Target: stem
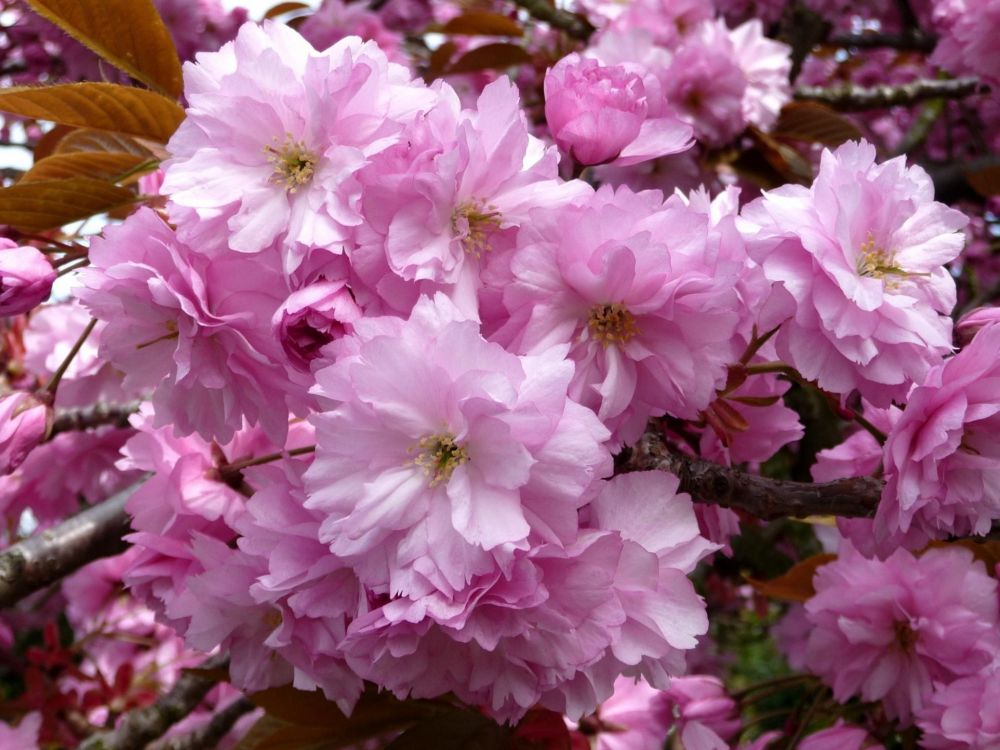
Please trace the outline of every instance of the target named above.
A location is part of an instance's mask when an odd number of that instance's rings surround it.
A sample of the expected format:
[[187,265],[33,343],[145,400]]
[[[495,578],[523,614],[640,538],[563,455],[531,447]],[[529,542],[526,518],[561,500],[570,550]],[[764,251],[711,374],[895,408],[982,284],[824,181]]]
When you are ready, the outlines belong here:
[[524,9],[534,18],[544,22],[555,28],[563,31],[573,38],[586,42],[594,32],[595,28],[585,17],[558,8],[546,0],[511,0],[514,4]]
[[852,420],[856,422],[876,439],[880,445],[884,445],[887,439],[887,435],[859,413],[855,413]]
[[731,693],[731,696],[734,700],[741,701],[750,694],[777,686],[791,685],[803,681],[811,681],[815,679],[812,675],[806,674],[790,674],[762,681],[737,692]]
[[59,384],[62,378],[75,357],[78,353],[96,325],[97,320],[92,318],[56,371],[47,385],[45,390],[54,397]]
[[771,339],[777,332],[780,328],[781,324],[779,324],[761,336],[757,335],[756,325],[754,326],[752,339],[745,352],[740,359],[740,363],[747,366],[751,360],[765,343]]
[[237,474],[244,469],[280,460],[289,457],[293,457],[312,453],[316,450],[316,445],[312,445],[268,454],[258,457],[251,458],[221,467],[220,472],[223,476],[232,476]]
[[771,361],[773,362],[758,363],[745,366],[747,374],[758,374],[777,373],[789,375],[793,374],[797,375],[797,371],[789,365],[780,361]]
[[787,745],[787,750],[795,750],[806,731],[811,720],[817,709],[821,703],[826,690],[825,686],[821,686],[814,695],[813,699],[803,714],[801,719],[795,732],[790,739]]
[[79,261],[74,265],[70,263],[66,263],[57,273],[58,278],[64,276],[88,265],[89,265],[89,257],[83,257],[78,259],[74,259],[74,261]]

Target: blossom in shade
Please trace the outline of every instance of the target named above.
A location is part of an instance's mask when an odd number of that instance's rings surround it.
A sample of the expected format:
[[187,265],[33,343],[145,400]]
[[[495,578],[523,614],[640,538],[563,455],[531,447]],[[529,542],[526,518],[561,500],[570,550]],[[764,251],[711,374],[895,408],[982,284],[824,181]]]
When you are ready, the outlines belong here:
[[544,84],[546,122],[553,137],[559,146],[581,164],[590,165],[613,161],[621,167],[685,150],[692,145],[691,128],[673,117],[647,118],[649,109],[642,77],[620,65],[606,66],[593,59],[573,53],[563,58],[547,71]]
[[519,250],[510,263],[514,280],[504,291],[503,303],[510,317],[493,337],[515,351],[540,354],[554,346],[569,345],[569,356],[576,366],[570,395],[595,411],[612,432],[614,444],[637,440],[650,416],[666,414],[692,419],[709,404],[726,378],[726,365],[737,357],[735,335],[739,321],[735,288],[740,266],[729,266],[708,242],[709,218],[674,198],[665,203],[659,191],[636,193],[625,187],[615,190],[604,186],[583,203],[553,210],[537,209],[530,224],[522,229]]
[[713,14],[712,6],[699,0],[636,0],[624,6],[604,0],[585,0],[581,3],[585,8],[614,19],[607,27],[615,31],[629,31],[637,29],[650,34],[657,45],[673,50],[692,33],[696,33],[702,24],[712,18]]
[[921,747],[931,750],[992,750],[1000,745],[1000,710],[996,698],[1000,689],[1000,671],[989,669],[980,673],[957,679],[947,684],[937,685],[917,718],[917,724],[923,732]]
[[856,389],[875,406],[884,407],[894,400],[902,401],[914,381],[919,381],[951,349],[951,322],[947,315],[955,303],[955,284],[944,264],[955,258],[963,246],[964,215],[933,200],[933,182],[919,166],[907,168],[902,156],[877,165],[873,145],[848,141],[833,152],[823,151],[818,175],[810,188],[789,185],[768,192],[742,210],[743,229],[750,237],[750,255],[762,266],[765,276],[779,286],[775,293],[789,295],[795,303],[793,316],[783,323],[774,341],[778,354],[806,377],[833,393],[846,394]]
[[298,29],[302,36],[318,50],[324,50],[347,36],[357,36],[366,41],[374,41],[390,61],[406,65],[410,61],[403,47],[403,39],[398,33],[386,27],[381,15],[370,10],[366,5],[342,0],[324,0],[319,8],[305,19]]
[[1000,323],[1000,307],[992,306],[977,308],[966,313],[959,318],[955,325],[955,331],[956,337],[961,345],[968,344],[981,328],[992,323]]
[[847,543],[842,543],[838,559],[818,569],[813,579],[816,594],[804,604],[811,626],[805,665],[831,687],[836,700],[843,702],[856,695],[867,701],[881,701],[887,714],[907,727],[927,702],[936,682],[947,682],[979,672],[991,663],[1000,648],[1000,634],[997,630],[998,614],[997,583],[967,549],[956,547],[928,550],[918,558],[900,548],[884,561],[864,558]]
[[771,629],[771,635],[778,650],[785,658],[789,666],[796,671],[801,671],[805,669],[806,656],[811,625],[804,607],[800,604],[793,602],[782,617]]
[[360,188],[355,173],[375,154],[394,142],[405,119],[434,100],[423,86],[413,82],[407,69],[388,61],[376,44],[348,36],[320,54],[299,34],[283,24],[243,25],[233,43],[185,67],[185,94],[190,104],[186,118],[168,144],[170,154],[162,190],[176,206],[192,210],[202,219],[225,218],[229,247],[241,252],[259,252],[274,245],[335,248],[362,219],[357,210]]
[[15,727],[0,720],[0,746],[4,747],[15,748],[19,750],[39,750],[39,733],[42,727],[42,714],[38,712],[32,712],[22,718]]
[[357,320],[362,314],[345,282],[320,280],[292,293],[275,313],[273,320],[275,332],[287,357],[292,366],[307,372],[312,361],[319,357],[321,348],[335,339],[350,333],[353,321]]
[[560,346],[537,357],[518,357],[481,338],[478,324],[465,317],[440,293],[434,300],[423,298],[407,322],[397,318],[371,318],[355,321],[355,336],[338,340],[329,347],[335,363],[317,371],[316,395],[332,405],[312,418],[317,434],[316,459],[307,473],[308,506],[326,515],[319,534],[332,552],[354,565],[363,583],[379,593],[419,595],[436,589],[450,594],[466,588],[474,578],[511,565],[515,550],[527,550],[529,535],[569,543],[576,534],[578,509],[592,497],[594,480],[611,472],[610,455],[602,444],[608,435],[592,412],[566,397],[573,369]]
[[[864,728],[847,724],[841,718],[834,725],[804,737],[798,746],[801,750],[882,750],[883,746],[872,738]],[[921,747],[929,747],[922,742]]]
[[515,554],[506,574],[498,568],[474,577],[464,589],[452,592],[436,591],[417,597],[401,595],[358,617],[350,626],[343,646],[349,664],[359,675],[401,696],[428,697],[452,691],[464,701],[485,706],[497,719],[516,720],[535,704],[563,713],[573,721],[592,712],[611,695],[618,675],[641,676],[655,686],[665,687],[684,667],[684,654],[708,628],[703,605],[686,575],[703,556],[716,548],[700,537],[688,497],[676,494],[677,479],[658,471],[618,477],[607,484],[591,508],[591,524],[570,544],[542,543]]
[[724,685],[718,678],[706,675],[692,675],[673,679],[665,693],[677,717],[674,730],[685,750],[725,750],[739,731],[740,722],[737,704],[726,692]]
[[909,394],[907,407],[889,434],[884,451],[885,486],[874,522],[874,539],[882,555],[899,543],[913,549],[922,546],[930,539],[988,533],[994,520],[1000,518],[1000,452],[996,437],[1000,428],[1000,397],[992,384],[1000,382],[1000,324],[982,328],[969,345],[929,373],[924,381]]
[[592,740],[594,750],[662,750],[673,721],[670,702],[664,693],[653,688],[644,681],[621,676],[614,683],[614,694],[600,705],[598,711],[576,723],[571,723],[571,727]]
[[77,296],[94,317],[107,323],[100,335],[100,356],[125,373],[124,386],[132,392],[152,391],[158,425],[172,424],[179,435],[198,431],[204,438],[228,442],[245,418],[251,423],[262,423],[278,443],[287,431],[288,401],[301,407],[303,383],[295,381],[283,364],[285,356],[271,329],[271,320],[283,299],[273,280],[280,274],[276,259],[259,258],[248,264],[242,254],[229,251],[211,259],[181,241],[153,211],[143,208],[93,241],[89,255],[91,265],[80,274],[85,287]]
[[10,316],[28,312],[49,297],[56,273],[51,264],[42,252],[31,246],[19,246],[7,238],[0,238],[0,316]]
[[993,82],[1000,82],[1000,61],[995,53],[995,38],[1000,26],[1000,3],[996,0],[939,0],[933,3],[933,19],[941,38],[934,50],[931,60],[954,74],[970,73],[981,76]]
[[51,410],[37,398],[28,392],[17,391],[0,398],[0,475],[8,474],[22,464],[31,452],[45,437],[51,425]]
[[769,129],[775,122],[781,109],[791,98],[791,85],[789,79],[791,64],[791,47],[766,37],[761,19],[752,19],[731,30],[729,35],[736,60],[742,69],[747,81],[747,86],[742,99],[742,112],[747,121],[763,129]]
[[[126,509],[132,518],[133,533],[127,538],[140,551],[123,576],[134,595],[154,610],[163,621],[183,634],[191,615],[173,611],[174,603],[186,590],[190,578],[205,569],[197,553],[211,544],[203,541],[197,551],[192,545],[192,539],[216,540],[226,545],[236,538],[235,523],[246,511],[246,497],[222,479],[220,467],[254,456],[272,454],[277,448],[259,429],[243,429],[227,444],[210,443],[196,436],[176,437],[168,427],[154,428],[155,418],[148,405],[131,420],[138,431],[124,446],[120,468],[146,471],[153,473],[129,498]],[[289,437],[289,449],[311,440],[306,427],[298,424]]]
[[[703,22],[684,38],[673,54],[668,69],[662,77],[663,93],[680,118],[692,126],[697,140],[710,145],[720,145],[727,142],[744,129],[746,122],[744,111],[744,101],[747,95],[748,79],[735,50],[729,31],[722,20]],[[761,78],[767,79],[761,70]]]

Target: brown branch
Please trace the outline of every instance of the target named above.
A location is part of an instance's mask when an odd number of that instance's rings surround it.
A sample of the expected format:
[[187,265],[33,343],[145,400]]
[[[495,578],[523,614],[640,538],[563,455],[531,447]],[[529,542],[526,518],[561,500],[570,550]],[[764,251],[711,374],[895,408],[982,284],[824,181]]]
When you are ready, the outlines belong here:
[[772,479],[670,451],[660,436],[648,432],[634,448],[624,467],[626,471],[645,470],[666,470],[680,478],[680,490],[691,495],[694,502],[741,510],[765,520],[787,517],[800,518],[815,515],[831,515],[841,517],[868,517],[874,515],[880,498],[882,486],[881,480],[869,477],[852,478],[823,483],[810,483]]
[[240,718],[255,710],[257,706],[243,696],[231,702],[224,708],[214,715],[209,722],[186,734],[164,741],[153,746],[157,750],[209,750],[217,747],[218,743],[227,735]]
[[226,666],[229,660],[223,655],[217,655],[202,663],[199,674],[192,671],[184,671],[172,688],[151,705],[129,712],[116,729],[91,736],[80,745],[80,750],[143,750],[148,744],[161,737],[175,724],[187,716],[199,706],[209,691],[219,682],[204,674],[204,670],[215,670]]
[[864,32],[859,34],[843,34],[832,36],[828,43],[840,47],[862,49],[889,48],[906,51],[917,51],[927,53],[932,52],[938,40],[934,37],[921,33],[905,33],[899,34],[875,32]]
[[55,526],[13,545],[0,553],[0,609],[11,606],[23,598],[55,582],[94,560],[118,554],[128,548],[122,537],[129,532],[129,518],[123,506],[141,481],[102,502],[86,509]]
[[511,0],[516,5],[524,9],[534,18],[563,31],[573,38],[583,41],[587,41],[596,29],[587,19],[580,15],[557,8],[546,0]]
[[796,87],[794,95],[797,100],[817,101],[842,111],[857,111],[903,105],[908,105],[928,99],[943,98],[956,99],[980,93],[986,93],[989,89],[973,76],[948,80],[917,80],[910,83],[895,86],[880,85],[867,88],[853,85],[846,85],[834,87],[802,86]]
[[51,437],[64,432],[81,431],[104,425],[113,425],[119,428],[129,427],[129,417],[138,411],[141,404],[140,400],[123,404],[98,403],[86,408],[70,409],[59,412],[55,417],[50,435]]

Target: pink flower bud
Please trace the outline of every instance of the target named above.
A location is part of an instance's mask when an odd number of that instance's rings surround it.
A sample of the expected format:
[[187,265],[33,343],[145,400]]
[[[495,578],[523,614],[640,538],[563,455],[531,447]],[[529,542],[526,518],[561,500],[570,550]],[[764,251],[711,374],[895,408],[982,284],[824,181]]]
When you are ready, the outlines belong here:
[[50,424],[50,409],[32,394],[25,392],[15,392],[0,399],[0,475],[9,474],[21,464],[32,449],[42,441],[48,432]]
[[1000,307],[979,307],[965,314],[956,322],[955,332],[958,343],[963,346],[969,343],[978,331],[985,326],[994,323],[1000,322]]
[[297,368],[308,371],[312,360],[318,357],[321,348],[335,339],[351,332],[350,324],[362,314],[343,281],[321,281],[292,293],[277,311],[273,320],[275,332],[290,362]]
[[18,246],[8,239],[0,239],[0,315],[9,316],[27,312],[43,301],[49,296],[56,274],[46,257],[36,248],[29,246]]
[[551,133],[560,147],[571,153],[578,162],[587,165],[598,164],[612,160],[628,145],[637,138],[647,114],[646,92],[642,79],[622,66],[603,66],[595,60],[573,53],[562,59],[547,72],[544,84],[546,117]]

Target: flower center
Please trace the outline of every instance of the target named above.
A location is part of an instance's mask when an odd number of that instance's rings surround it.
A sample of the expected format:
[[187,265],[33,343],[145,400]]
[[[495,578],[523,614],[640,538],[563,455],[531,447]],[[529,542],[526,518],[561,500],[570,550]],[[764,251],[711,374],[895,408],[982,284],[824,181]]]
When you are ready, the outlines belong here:
[[912,653],[918,639],[917,634],[906,621],[898,621],[894,623],[894,629],[897,642],[903,651],[907,653]]
[[469,456],[465,447],[456,442],[454,436],[449,433],[440,433],[421,438],[417,446],[420,452],[418,456],[414,459],[414,463],[422,468],[425,474],[429,479],[429,485],[433,487],[449,479],[455,469],[469,460]]
[[604,303],[595,305],[591,309],[588,321],[588,326],[594,339],[603,343],[605,347],[611,344],[621,345],[627,343],[638,331],[634,317],[623,303]]
[[895,263],[894,253],[888,251],[878,246],[871,232],[869,232],[866,240],[860,247],[856,263],[857,272],[862,276],[884,280],[888,289],[893,280],[886,280],[886,276],[906,277],[911,275]]
[[317,156],[307,148],[303,140],[295,140],[290,133],[286,133],[285,142],[280,145],[266,145],[263,150],[268,154],[268,162],[273,165],[274,170],[270,180],[276,184],[283,185],[287,192],[294,193],[301,187],[309,183],[314,175],[316,164],[318,160]]
[[481,202],[471,201],[462,204],[454,210],[451,219],[451,226],[452,236],[459,240],[465,252],[478,258],[484,253],[492,249],[490,245],[492,235],[500,230],[502,221],[500,212],[492,205],[486,205]]

